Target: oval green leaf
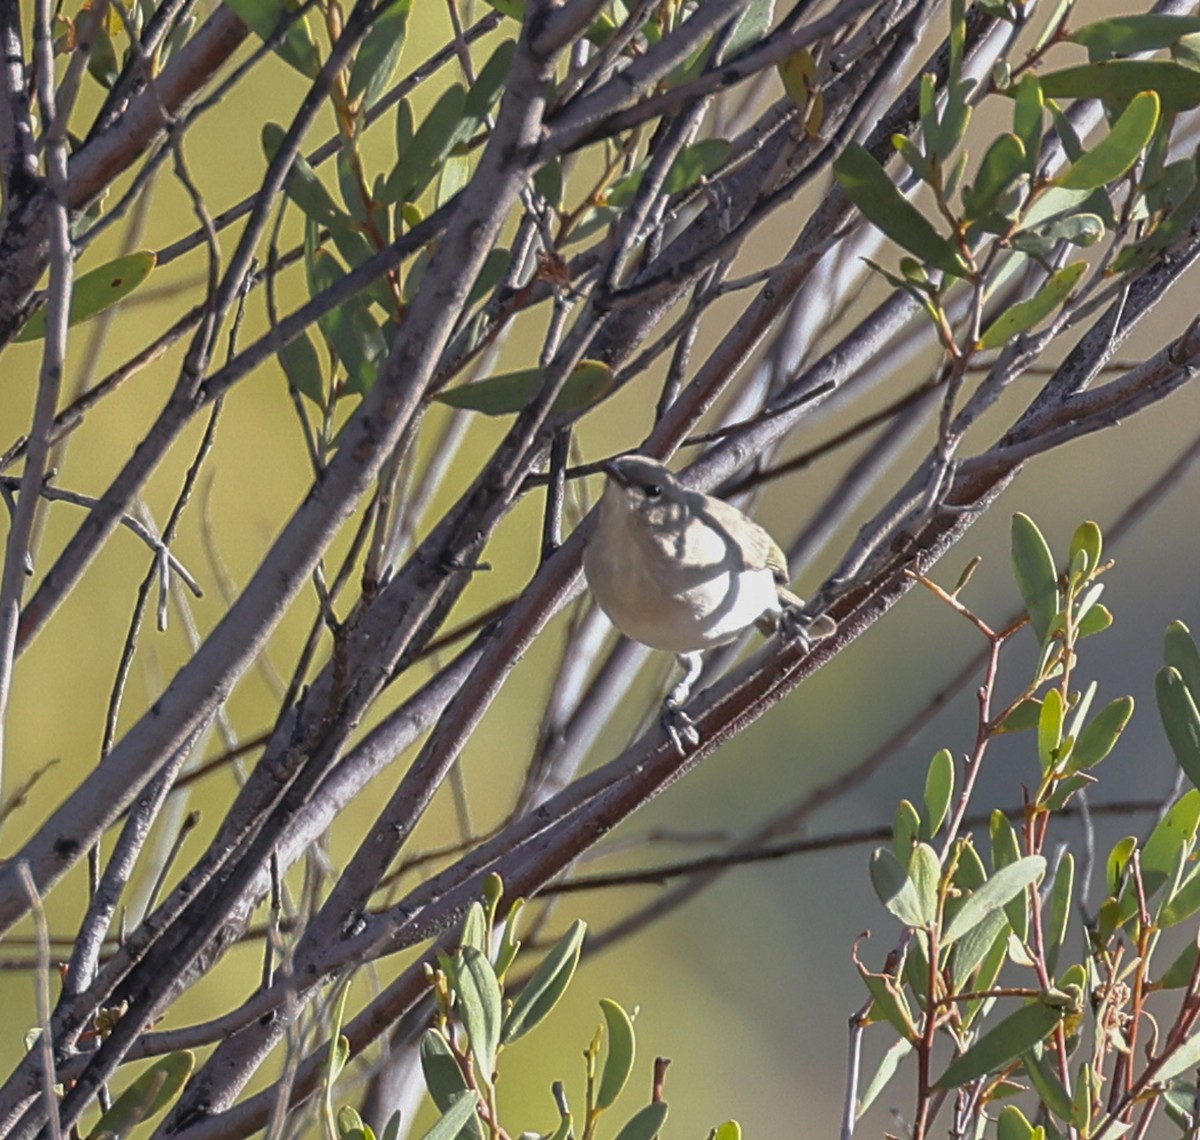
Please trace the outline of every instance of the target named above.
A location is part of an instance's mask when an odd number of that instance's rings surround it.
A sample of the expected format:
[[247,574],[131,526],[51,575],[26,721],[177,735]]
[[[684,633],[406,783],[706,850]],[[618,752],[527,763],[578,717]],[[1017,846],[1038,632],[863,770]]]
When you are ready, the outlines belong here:
[[991,212],[1001,194],[1026,173],[1027,164],[1024,144],[1015,134],[1003,133],[994,140],[982,159],[973,187],[964,187],[962,198],[968,221],[981,218]]
[[1164,638],[1164,658],[1166,665],[1176,668],[1194,699],[1200,694],[1200,654],[1187,626],[1182,621],[1174,621],[1169,625]]
[[595,1101],[597,1109],[608,1109],[623,1089],[632,1071],[636,1049],[636,1040],[632,1021],[624,1009],[616,1002],[604,997],[600,1002],[607,1030],[607,1051]]
[[[284,190],[288,197],[310,218],[321,226],[331,226],[347,220],[348,216],[342,212],[318,177],[315,171],[303,156],[297,154],[284,183]],[[269,161],[273,159],[285,137],[286,131],[279,123],[268,122],[263,125],[261,133],[262,148]]]
[[1105,186],[1119,178],[1130,169],[1153,136],[1159,122],[1160,100],[1155,91],[1142,91],[1134,97],[1103,140],[1073,163],[1053,183],[1068,189],[1089,190]]
[[1057,572],[1048,546],[1037,525],[1026,515],[1018,513],[1013,516],[1011,541],[1014,572],[1035,636],[1040,644],[1044,644],[1058,608]]
[[[485,379],[439,392],[434,398],[446,404],[495,416],[514,414],[522,410],[536,397],[545,380],[545,370],[539,367],[498,374]],[[611,391],[613,379],[612,369],[602,361],[586,360],[577,365],[565,382],[554,402],[553,411],[558,413],[582,410],[598,402]]]
[[1156,675],[1156,696],[1161,719],[1170,745],[1178,763],[1192,784],[1200,787],[1200,713],[1178,670],[1172,667],[1165,667]]
[[351,70],[347,93],[352,102],[360,96],[365,107],[372,105],[389,84],[397,66],[405,40],[406,27],[413,0],[391,0],[390,4],[384,7],[360,45]]
[[956,277],[969,277],[970,269],[963,257],[934,227],[928,220],[897,188],[877,161],[860,145],[851,143],[834,164],[836,177],[849,198],[871,222],[896,243],[928,264]]
[[504,1022],[500,1040],[506,1044],[518,1039],[544,1019],[558,1002],[570,981],[578,964],[587,924],[581,920],[575,920],[556,945],[546,956],[517,998]]
[[1152,91],[1159,95],[1162,115],[1173,115],[1200,105],[1200,72],[1171,61],[1119,59],[1096,62],[1049,73],[1040,77],[1043,94],[1050,99],[1073,98],[1095,98],[1116,109],[1121,110],[1140,93]]
[[105,1137],[122,1140],[144,1121],[155,1115],[174,1100],[191,1074],[196,1059],[190,1050],[170,1054],[155,1062],[128,1087],[102,1116],[89,1135],[89,1140],[101,1140]]
[[991,914],[1001,910],[1013,899],[1028,887],[1040,881],[1046,870],[1046,859],[1040,855],[1030,855],[1013,862],[999,870],[966,901],[943,933],[943,944],[949,944],[969,932]]
[[1000,1022],[951,1064],[935,1083],[937,1087],[949,1089],[959,1087],[988,1074],[996,1073],[1015,1058],[1045,1038],[1062,1020],[1064,1010],[1050,1007],[1039,1000],[1018,1009]]
[[469,1090],[457,1096],[444,1114],[424,1136],[421,1140],[456,1140],[470,1120],[474,1117],[479,1094],[474,1090]]
[[1065,771],[1066,776],[1090,768],[1104,759],[1112,750],[1135,710],[1132,697],[1122,697],[1111,702],[1080,733]]
[[653,1140],[660,1132],[668,1114],[667,1103],[659,1101],[646,1106],[630,1119],[617,1135],[616,1140]]
[[[147,278],[157,263],[155,252],[144,250],[122,256],[79,276],[74,282],[67,324],[72,326],[89,319],[122,300],[140,286]],[[46,312],[44,306],[32,315],[14,339],[23,343],[45,337]]]
[[1032,297],[1011,306],[998,316],[981,337],[979,347],[985,350],[1000,348],[1015,336],[1032,328],[1061,306],[1076,286],[1088,267],[1086,262],[1080,261],[1071,264],[1056,272]]
[[1200,18],[1189,16],[1145,14],[1110,18],[1083,26],[1070,33],[1066,38],[1087,48],[1091,59],[1096,60],[1145,52],[1151,52],[1171,47],[1183,37],[1200,31]]
[[916,807],[909,800],[902,800],[898,805],[894,820],[892,851],[903,868],[907,868],[916,844],[921,836],[922,821]]
[[953,758],[948,749],[942,749],[932,758],[927,775],[924,794],[925,814],[921,830],[921,838],[929,840],[939,831],[947,815],[954,792],[955,775]]
[[477,1079],[491,1086],[503,1019],[503,998],[494,969],[487,956],[473,946],[464,946],[462,950],[462,962],[457,979],[457,994],[461,1002],[460,1014],[476,1061],[475,1070]]
[[[430,1028],[422,1035],[419,1046],[419,1057],[425,1082],[435,1106],[443,1113],[448,1112],[469,1088],[458,1062],[445,1039],[438,1030]],[[477,1116],[471,1114],[455,1135],[461,1140],[484,1140],[483,1126]]]
[[1037,744],[1042,773],[1047,773],[1056,765],[1063,738],[1064,707],[1061,693],[1056,689],[1050,689],[1043,700],[1037,735]]

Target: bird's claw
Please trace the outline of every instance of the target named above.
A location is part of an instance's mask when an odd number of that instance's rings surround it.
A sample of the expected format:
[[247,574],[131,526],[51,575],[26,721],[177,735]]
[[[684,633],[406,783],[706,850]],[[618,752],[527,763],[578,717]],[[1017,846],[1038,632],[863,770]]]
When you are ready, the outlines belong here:
[[700,740],[699,732],[690,716],[680,706],[668,698],[662,705],[660,722],[678,754],[683,757],[699,746]]
[[837,631],[837,622],[828,614],[811,615],[802,606],[788,605],[781,610],[779,621],[779,632],[784,639],[799,641],[806,654],[814,644],[834,635]]

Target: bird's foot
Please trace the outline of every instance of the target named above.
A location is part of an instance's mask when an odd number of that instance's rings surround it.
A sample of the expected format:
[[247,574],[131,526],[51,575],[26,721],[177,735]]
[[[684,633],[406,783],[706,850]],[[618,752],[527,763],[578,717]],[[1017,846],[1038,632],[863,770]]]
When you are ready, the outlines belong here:
[[780,613],[779,622],[779,634],[787,640],[799,641],[805,652],[809,651],[815,643],[822,641],[835,634],[838,628],[836,620],[827,614],[811,615],[802,606],[792,605],[785,605]]
[[663,702],[660,715],[661,724],[679,756],[684,757],[699,746],[700,740],[699,732],[691,718],[681,706],[681,702],[676,704],[673,694]]

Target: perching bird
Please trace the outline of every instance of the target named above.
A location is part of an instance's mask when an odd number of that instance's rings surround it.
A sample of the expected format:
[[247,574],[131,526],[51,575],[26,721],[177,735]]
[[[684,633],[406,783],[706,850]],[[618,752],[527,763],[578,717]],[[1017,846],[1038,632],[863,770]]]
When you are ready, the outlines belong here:
[[827,615],[810,616],[803,611],[803,602],[786,588],[789,578],[785,556],[768,532],[731,504],[687,488],[662,464],[638,455],[611,460],[605,467],[607,480],[596,526],[584,554],[586,579],[601,609],[622,633],[643,644],[675,653],[686,674],[663,701],[662,722],[680,752],[699,743],[698,733],[683,709],[702,667],[701,651],[727,643],[755,624],[767,635],[782,626],[785,633],[811,642],[834,634],[837,623]]

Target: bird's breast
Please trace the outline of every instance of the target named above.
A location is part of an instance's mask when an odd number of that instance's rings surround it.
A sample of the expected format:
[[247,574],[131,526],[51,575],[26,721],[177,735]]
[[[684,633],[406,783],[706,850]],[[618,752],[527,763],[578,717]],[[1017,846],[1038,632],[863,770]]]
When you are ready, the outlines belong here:
[[779,610],[776,582],[770,569],[747,569],[730,545],[677,533],[649,532],[621,513],[602,508],[598,525],[585,553],[585,571],[591,590],[607,616],[626,635],[652,647],[678,653],[692,652],[725,643],[755,623],[764,613]]

